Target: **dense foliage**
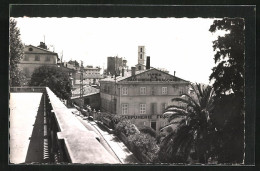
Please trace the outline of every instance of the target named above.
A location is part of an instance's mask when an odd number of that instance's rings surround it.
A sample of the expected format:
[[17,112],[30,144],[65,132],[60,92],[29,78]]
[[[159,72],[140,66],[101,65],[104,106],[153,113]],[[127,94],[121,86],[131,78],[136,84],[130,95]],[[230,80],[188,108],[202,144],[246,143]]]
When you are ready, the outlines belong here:
[[241,93],[242,95],[244,92],[244,45],[245,41],[244,36],[244,19],[238,18],[233,19],[229,18],[225,18],[221,20],[215,20],[211,26],[209,30],[211,32],[215,32],[220,30],[229,32],[222,37],[219,36],[218,39],[213,42],[213,48],[216,53],[214,57],[215,62],[217,66],[213,68],[213,71],[209,79],[214,81],[213,86],[215,91],[217,95],[225,94],[231,90],[235,94]]
[[174,123],[178,122],[177,130],[171,133],[166,137],[163,140],[160,147],[159,158],[162,162],[171,163],[185,163],[189,162],[189,158],[193,156],[193,160],[197,160],[201,163],[207,163],[211,149],[211,137],[214,133],[214,129],[212,125],[211,118],[212,112],[214,108],[213,99],[214,93],[213,89],[209,86],[204,87],[199,84],[191,85],[194,95],[183,94],[181,98],[173,98],[172,101],[175,102],[179,102],[183,103],[185,107],[174,105],[168,106],[166,110],[167,115],[171,114],[170,115],[169,122]]
[[128,137],[129,136],[134,134],[139,133],[139,131],[136,126],[129,121],[130,120],[124,119],[122,120],[117,124],[115,128],[115,132],[119,135],[121,133],[122,133],[126,136]]
[[157,136],[156,131],[150,127],[148,126],[144,126],[142,127],[138,130],[141,130],[139,131],[145,134],[148,134],[152,137],[156,138]]
[[216,140],[217,147],[215,152],[218,156],[218,161],[221,163],[243,163],[244,145],[244,78],[244,53],[245,49],[244,45],[245,43],[244,32],[245,28],[244,23],[244,19],[238,18],[230,19],[232,18],[225,18],[221,20],[215,20],[213,24],[210,28],[210,32],[215,32],[220,30],[229,32],[224,36],[219,38],[213,42],[213,47],[216,53],[214,58],[216,64],[210,77],[213,82],[213,86],[217,96],[215,104],[215,110],[213,114],[214,119],[218,133]]
[[[159,150],[159,148],[156,143],[156,139],[148,134],[142,133],[137,133],[129,136],[128,139],[129,143],[132,143],[134,147],[133,150],[134,153],[137,154],[142,154],[148,157],[150,162],[156,162],[157,158],[157,154]],[[141,158],[140,156],[139,158]]]
[[[135,125],[130,122],[130,120],[124,119],[121,118],[115,127],[115,132],[119,137],[123,136],[127,137],[122,140],[126,142],[124,142],[139,160],[146,163],[155,162],[157,161],[157,154],[159,150],[159,148],[157,144],[156,143],[156,139],[150,135],[151,131],[152,130],[148,131],[150,133],[144,133],[140,131],[139,130]],[[141,129],[145,132],[149,129]]]
[[20,61],[24,56],[24,47],[21,41],[20,36],[20,30],[16,27],[17,23],[14,19],[10,19],[9,41],[10,45],[9,61],[10,73],[9,72],[10,78],[10,86],[22,86],[26,81],[25,76],[20,70],[18,67],[18,65]]
[[66,100],[70,98],[72,93],[71,92],[72,86],[70,80],[70,78],[68,74],[63,72],[59,67],[53,66],[42,66],[38,68],[37,68],[32,75],[30,85],[33,86],[46,86],[50,88],[58,97],[62,99],[66,99]]

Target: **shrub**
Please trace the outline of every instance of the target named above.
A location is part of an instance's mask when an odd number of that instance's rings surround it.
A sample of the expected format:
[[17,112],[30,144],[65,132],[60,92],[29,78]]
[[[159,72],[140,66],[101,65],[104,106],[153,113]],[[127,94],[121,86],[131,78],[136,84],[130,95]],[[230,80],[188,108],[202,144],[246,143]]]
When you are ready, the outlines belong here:
[[141,130],[139,131],[145,134],[149,134],[151,136],[155,138],[157,137],[157,134],[155,130],[150,127],[146,126],[141,127],[139,130]]
[[[159,150],[159,147],[157,146],[155,138],[151,136],[148,134],[141,133],[137,133],[137,134],[130,135],[128,138],[129,142],[134,145],[134,150],[135,156],[136,154],[139,159],[143,159],[142,154],[146,156],[150,159],[150,162],[152,162],[156,160],[157,158],[157,154]],[[149,162],[148,160],[147,162]]]
[[115,127],[115,133],[118,135],[120,135],[120,133],[124,133],[122,134],[126,135],[126,127],[130,127],[131,123],[129,120],[123,120],[119,122]]

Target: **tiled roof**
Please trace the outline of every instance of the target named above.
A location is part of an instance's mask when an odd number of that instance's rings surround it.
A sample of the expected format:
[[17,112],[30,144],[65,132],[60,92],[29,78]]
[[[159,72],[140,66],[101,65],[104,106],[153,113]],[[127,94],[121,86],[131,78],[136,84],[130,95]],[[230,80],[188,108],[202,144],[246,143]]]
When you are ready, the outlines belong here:
[[[124,73],[124,77],[120,76],[117,76],[116,78],[116,82],[120,81],[127,78],[132,76],[131,73],[131,71],[126,72]],[[101,81],[115,81],[115,78],[110,76],[109,77],[99,80]],[[147,70],[143,70],[141,71],[136,71],[135,75],[136,74],[137,75],[142,73],[146,71],[149,71]]]
[[[86,85],[82,88],[84,88],[84,92],[83,96],[87,96],[99,93],[100,91],[100,90],[88,85]],[[72,91],[72,99],[74,97],[75,98],[80,95],[80,88],[77,88],[79,89],[74,89],[76,90]]]

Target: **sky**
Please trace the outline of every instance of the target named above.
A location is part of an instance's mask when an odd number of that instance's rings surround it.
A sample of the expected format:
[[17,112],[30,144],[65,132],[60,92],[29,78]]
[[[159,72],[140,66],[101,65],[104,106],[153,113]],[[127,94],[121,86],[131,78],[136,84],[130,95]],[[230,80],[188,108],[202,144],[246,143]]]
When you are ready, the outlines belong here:
[[150,56],[151,66],[157,68],[166,68],[172,75],[176,70],[176,76],[188,81],[200,83],[209,84],[209,77],[215,64],[213,59],[215,52],[213,51],[212,42],[217,39],[217,36],[224,33],[214,33],[209,32],[209,28],[213,23],[214,19],[196,18],[192,19],[184,18],[96,18],[32,18],[25,17],[21,18],[14,18],[17,22],[17,26],[20,30],[22,42],[26,45],[30,45],[38,46],[42,40],[50,50],[56,52],[60,58],[63,51],[63,61],[75,60],[82,61],[84,66],[89,65],[98,66],[102,68],[107,68],[107,57],[112,56],[124,57],[127,61],[129,67],[136,66],[138,58],[138,46],[145,46],[146,52],[146,56]]

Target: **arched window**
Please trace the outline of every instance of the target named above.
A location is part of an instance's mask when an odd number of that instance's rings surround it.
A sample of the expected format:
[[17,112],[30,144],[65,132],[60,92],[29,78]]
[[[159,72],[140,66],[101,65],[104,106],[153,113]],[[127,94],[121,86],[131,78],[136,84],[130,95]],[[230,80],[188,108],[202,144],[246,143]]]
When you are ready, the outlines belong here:
[[141,70],[141,66],[138,66],[138,69]]
[[140,54],[140,59],[142,59],[142,54]]
[[142,48],[140,48],[140,52],[142,52]]

